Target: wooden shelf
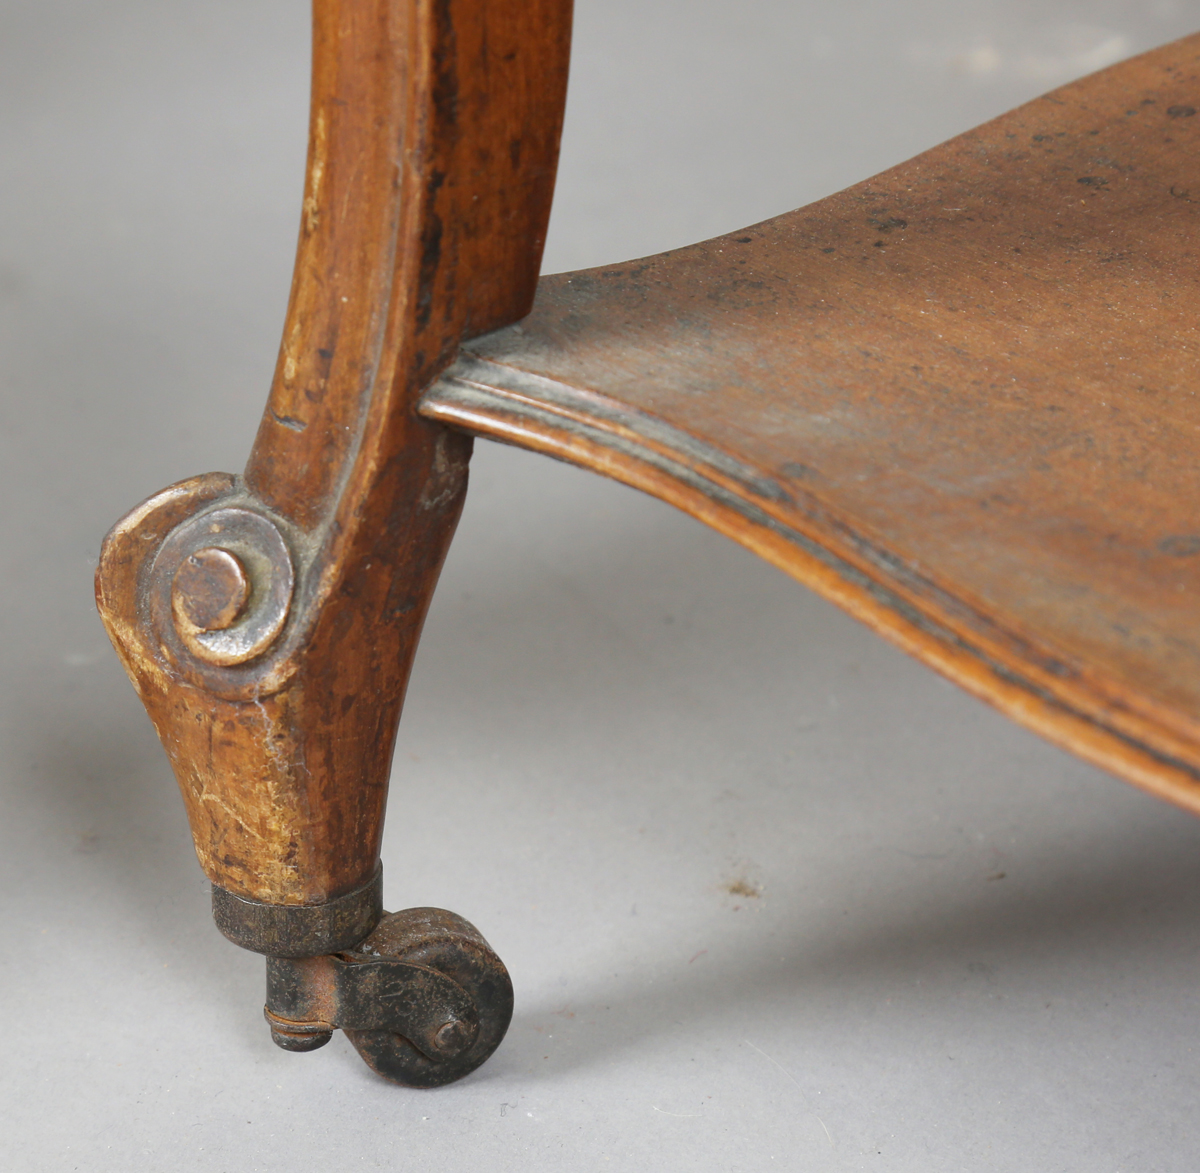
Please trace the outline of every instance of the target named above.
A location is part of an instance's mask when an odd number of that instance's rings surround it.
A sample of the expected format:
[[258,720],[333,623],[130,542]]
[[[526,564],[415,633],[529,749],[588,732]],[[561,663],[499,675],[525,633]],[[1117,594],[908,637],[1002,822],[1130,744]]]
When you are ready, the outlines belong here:
[[420,403],[427,418],[583,465],[668,500],[760,553],[1018,721],[1152,791],[1200,812],[1200,407],[1197,403],[1200,301],[1200,37],[1191,37],[1068,86],[842,193],[746,230],[652,258],[542,279],[533,311],[522,323],[473,340]]

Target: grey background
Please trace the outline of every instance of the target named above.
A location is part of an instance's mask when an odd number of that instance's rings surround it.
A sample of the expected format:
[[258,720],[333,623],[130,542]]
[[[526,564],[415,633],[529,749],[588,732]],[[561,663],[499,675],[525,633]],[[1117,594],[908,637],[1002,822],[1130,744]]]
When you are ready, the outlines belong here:
[[[373,1078],[342,1039],[312,1056],[276,1051],[261,1020],[262,962],[218,937],[167,764],[91,608],[91,573],[103,531],[139,499],[184,475],[242,466],[270,378],[290,273],[305,146],[307,14],[303,0],[1,0],[0,5],[0,445],[3,607],[0,611],[0,1004],[0,1167],[9,1170],[557,1169],[822,1170],[1194,1170],[1200,1161],[1197,1115],[1200,824],[1055,750],[949,686],[751,555],[658,502],[536,456],[479,444],[470,499],[418,657],[398,752],[385,850],[388,907],[437,903],[474,919],[509,965],[518,991],[516,1018],[501,1052],[467,1082],[433,1093],[392,1088]],[[1071,77],[1200,27],[1196,0],[786,0],[580,0],[571,98],[547,269],[579,267],[670,248],[792,208],[875,172]]]

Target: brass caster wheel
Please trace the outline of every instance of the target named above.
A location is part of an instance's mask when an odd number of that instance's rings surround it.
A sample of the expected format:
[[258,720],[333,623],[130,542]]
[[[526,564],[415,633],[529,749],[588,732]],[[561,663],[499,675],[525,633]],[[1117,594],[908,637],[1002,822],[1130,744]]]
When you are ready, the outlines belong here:
[[290,1051],[315,1050],[329,1040],[334,1029],[341,1028],[370,1067],[386,1079],[406,1086],[430,1088],[454,1082],[478,1068],[499,1046],[511,1020],[513,1001],[512,983],[502,962],[474,926],[454,913],[434,908],[418,908],[384,915],[370,935],[352,949],[336,954],[300,959],[267,958],[268,994],[265,1012],[275,1043]]

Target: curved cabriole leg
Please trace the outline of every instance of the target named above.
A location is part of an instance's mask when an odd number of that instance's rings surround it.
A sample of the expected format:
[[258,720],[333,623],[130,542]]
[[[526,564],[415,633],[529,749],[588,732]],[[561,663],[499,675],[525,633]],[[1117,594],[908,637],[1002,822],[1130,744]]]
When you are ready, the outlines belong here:
[[[168,753],[183,795],[200,863],[214,884],[214,912],[222,931],[239,945],[269,955],[272,989],[333,989],[305,1004],[338,1011],[273,1033],[292,1049],[341,1024],[376,1071],[400,1081],[430,1087],[471,1071],[499,1043],[512,1008],[506,973],[477,931],[451,914],[421,909],[382,919],[379,847],[395,732],[421,625],[464,498],[471,441],[416,416],[415,400],[468,338],[520,319],[532,301],[551,199],[566,82],[570,0],[316,0],[309,161],[296,268],[275,383],[244,475],[211,474],[179,483],[134,509],[106,538],[97,575],[97,599],[106,627]],[[400,1018],[368,1014],[367,1005],[384,987],[410,1008]]]

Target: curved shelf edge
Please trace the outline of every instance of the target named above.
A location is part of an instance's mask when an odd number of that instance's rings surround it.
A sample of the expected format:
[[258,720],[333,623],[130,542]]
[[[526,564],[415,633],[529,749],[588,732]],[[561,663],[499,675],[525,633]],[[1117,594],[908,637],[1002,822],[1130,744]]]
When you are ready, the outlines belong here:
[[1156,795],[1200,815],[1200,748],[1189,745],[1167,728],[1115,706],[1111,696],[1077,674],[1056,674],[1053,663],[1018,634],[1005,632],[976,612],[964,623],[971,606],[918,579],[886,550],[868,551],[828,518],[801,524],[774,482],[722,451],[655,418],[598,394],[464,352],[422,397],[417,408],[424,417],[465,432],[542,453],[611,478],[666,501],[750,549],[963,688],[1054,743]]

